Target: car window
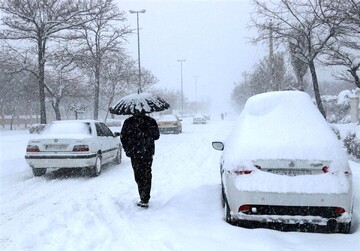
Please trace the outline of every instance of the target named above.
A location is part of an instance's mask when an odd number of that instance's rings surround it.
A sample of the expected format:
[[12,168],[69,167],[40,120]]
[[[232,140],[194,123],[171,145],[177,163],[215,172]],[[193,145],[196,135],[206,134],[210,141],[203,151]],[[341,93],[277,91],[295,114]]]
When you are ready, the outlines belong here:
[[100,123],[101,128],[103,132],[104,136],[113,136],[113,132],[103,123]]
[[102,129],[100,124],[99,123],[95,123],[97,134],[99,136],[106,136],[104,131]]

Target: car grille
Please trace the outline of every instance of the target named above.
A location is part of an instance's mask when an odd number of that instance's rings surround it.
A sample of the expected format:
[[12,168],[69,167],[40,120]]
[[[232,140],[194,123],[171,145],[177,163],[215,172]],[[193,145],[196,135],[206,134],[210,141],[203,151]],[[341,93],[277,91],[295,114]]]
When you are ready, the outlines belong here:
[[250,205],[252,209],[251,210],[247,212],[243,212],[244,214],[251,215],[279,215],[302,216],[319,216],[325,218],[336,218],[342,215],[336,214],[335,211],[335,207],[318,207],[296,206],[285,206],[263,205]]

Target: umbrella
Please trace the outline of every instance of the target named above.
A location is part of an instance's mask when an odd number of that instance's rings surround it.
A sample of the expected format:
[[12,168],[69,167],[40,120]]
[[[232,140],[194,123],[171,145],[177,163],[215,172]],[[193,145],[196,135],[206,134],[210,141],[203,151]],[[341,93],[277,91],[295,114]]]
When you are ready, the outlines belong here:
[[120,115],[129,115],[138,114],[143,112],[148,113],[162,111],[169,108],[171,106],[167,102],[158,96],[150,93],[138,93],[132,94],[126,96],[122,98],[114,105],[109,109],[110,113]]

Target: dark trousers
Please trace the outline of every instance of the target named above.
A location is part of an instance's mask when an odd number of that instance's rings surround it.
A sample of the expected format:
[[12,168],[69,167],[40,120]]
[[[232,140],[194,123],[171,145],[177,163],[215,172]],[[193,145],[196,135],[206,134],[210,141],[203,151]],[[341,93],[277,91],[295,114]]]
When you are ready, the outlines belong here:
[[152,177],[152,171],[151,169],[153,158],[152,156],[140,156],[136,157],[131,157],[131,161],[134,172],[134,174],[135,180],[138,186],[138,190],[141,201],[148,203],[148,202],[150,198],[151,185]]

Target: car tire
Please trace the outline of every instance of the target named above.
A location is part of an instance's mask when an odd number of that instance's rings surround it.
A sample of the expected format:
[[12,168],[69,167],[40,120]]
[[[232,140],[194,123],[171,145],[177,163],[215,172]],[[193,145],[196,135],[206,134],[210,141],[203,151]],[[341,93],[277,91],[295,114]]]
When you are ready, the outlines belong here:
[[231,224],[232,222],[232,220],[229,206],[227,201],[225,197],[224,210],[224,217],[226,222]]
[[46,168],[32,168],[33,175],[37,177],[40,176],[44,175],[46,172]]
[[114,159],[115,164],[120,164],[122,159],[122,152],[120,147],[119,147],[116,154],[115,161]]
[[224,208],[226,203],[225,202],[225,197],[224,188],[222,184],[221,193],[221,203],[223,208]]
[[102,164],[102,158],[100,154],[98,154],[95,161],[95,164],[92,169],[92,176],[95,177],[99,176],[101,172]]
[[351,222],[347,223],[339,223],[338,230],[339,233],[343,233],[346,234],[350,233],[351,227]]

